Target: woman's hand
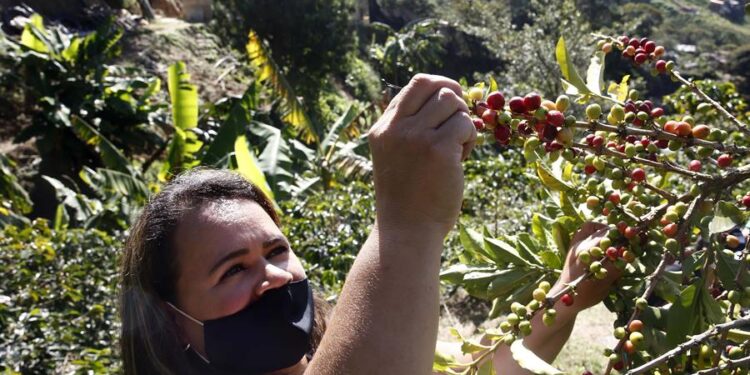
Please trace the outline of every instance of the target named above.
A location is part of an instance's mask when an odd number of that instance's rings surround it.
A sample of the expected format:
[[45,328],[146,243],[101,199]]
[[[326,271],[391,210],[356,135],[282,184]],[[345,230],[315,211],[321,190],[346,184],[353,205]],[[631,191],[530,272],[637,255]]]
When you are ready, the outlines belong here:
[[[606,236],[609,229],[607,225],[591,222],[587,222],[582,227],[573,237],[571,241],[571,247],[568,253],[564,267],[561,275],[552,291],[557,290],[572,282],[588,271],[588,265],[581,263],[578,259],[577,252],[598,246],[599,241]],[[623,273],[609,263],[606,267],[608,272],[607,277],[601,280],[595,279],[589,279],[582,282],[576,287],[576,293],[574,297],[574,303],[572,307],[577,311],[581,311],[600,303],[608,294],[611,286]]]
[[381,118],[368,133],[373,162],[376,197],[377,222],[379,230],[428,230],[444,237],[456,222],[461,206],[464,179],[461,162],[470,152],[476,139],[476,131],[468,113],[468,108],[462,97],[462,89],[458,83],[445,77],[417,74],[391,102]]

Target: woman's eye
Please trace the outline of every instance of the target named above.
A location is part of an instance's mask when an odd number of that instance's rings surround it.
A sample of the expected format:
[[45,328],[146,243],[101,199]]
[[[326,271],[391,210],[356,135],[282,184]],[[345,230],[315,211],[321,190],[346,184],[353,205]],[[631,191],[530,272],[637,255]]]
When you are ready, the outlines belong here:
[[289,250],[288,249],[288,248],[284,246],[280,246],[272,250],[266,255],[266,259],[269,259],[282,254]]
[[222,275],[221,279],[223,280],[237,273],[241,272],[245,268],[240,264],[236,264],[231,267]]

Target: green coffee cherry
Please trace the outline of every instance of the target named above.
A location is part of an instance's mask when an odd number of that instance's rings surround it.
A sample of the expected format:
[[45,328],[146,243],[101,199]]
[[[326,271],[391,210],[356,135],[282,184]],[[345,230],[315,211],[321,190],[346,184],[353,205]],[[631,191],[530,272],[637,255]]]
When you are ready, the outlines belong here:
[[594,104],[590,104],[586,109],[586,115],[588,119],[592,121],[597,120],[599,119],[602,113],[602,109],[600,105],[595,103]]

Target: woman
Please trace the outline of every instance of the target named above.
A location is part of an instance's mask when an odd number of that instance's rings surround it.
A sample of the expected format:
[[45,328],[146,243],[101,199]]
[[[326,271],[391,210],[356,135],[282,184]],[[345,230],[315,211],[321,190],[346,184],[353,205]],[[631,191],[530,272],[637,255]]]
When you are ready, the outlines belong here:
[[[126,374],[261,374],[428,374],[431,370],[438,326],[440,257],[444,238],[457,221],[463,193],[462,161],[472,149],[476,136],[459,84],[446,78],[419,74],[395,97],[368,135],[373,158],[376,199],[376,219],[371,234],[358,255],[326,328],[324,303],[314,302],[303,268],[279,229],[279,219],[263,193],[238,176],[222,171],[197,171],[178,177],[153,198],[135,224],[126,245],[122,268],[122,351]],[[558,307],[561,323],[550,329],[534,321],[535,331],[526,344],[546,359],[555,356],[570,333],[577,311],[601,300],[607,291],[583,284],[573,308]],[[495,366],[504,373],[521,372],[505,351],[498,351]],[[570,256],[558,286],[584,271]],[[576,237],[578,241],[600,228],[589,225]]]

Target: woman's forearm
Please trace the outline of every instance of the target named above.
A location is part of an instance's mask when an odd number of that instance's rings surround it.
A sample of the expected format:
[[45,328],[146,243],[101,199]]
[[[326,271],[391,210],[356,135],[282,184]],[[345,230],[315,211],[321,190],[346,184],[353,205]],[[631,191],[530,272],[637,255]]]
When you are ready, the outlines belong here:
[[[551,363],[560,352],[565,344],[568,340],[573,329],[577,315],[579,311],[576,307],[570,306],[565,306],[562,302],[558,301],[554,307],[557,312],[557,316],[554,324],[549,327],[543,324],[541,312],[536,314],[531,320],[532,328],[532,334],[523,338],[524,346],[528,349],[536,354],[539,358]],[[505,346],[496,352],[494,359],[494,364],[498,373],[513,375],[519,374],[529,374],[529,372],[522,369],[512,357],[509,347]],[[550,293],[553,294],[562,286],[558,284],[554,286]]]
[[424,228],[385,229],[377,224],[355,261],[328,326],[328,330],[307,372],[311,374],[428,374],[431,370],[437,333],[439,306],[439,271],[443,237],[443,231]]

